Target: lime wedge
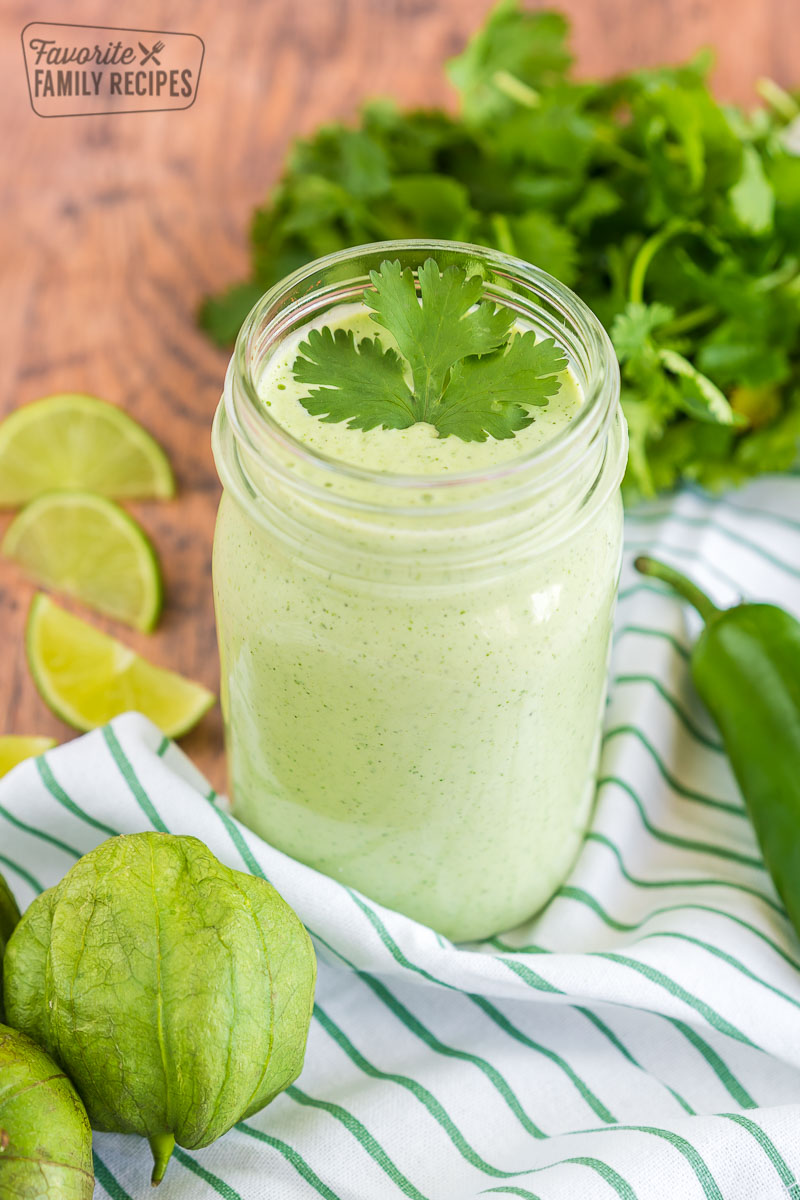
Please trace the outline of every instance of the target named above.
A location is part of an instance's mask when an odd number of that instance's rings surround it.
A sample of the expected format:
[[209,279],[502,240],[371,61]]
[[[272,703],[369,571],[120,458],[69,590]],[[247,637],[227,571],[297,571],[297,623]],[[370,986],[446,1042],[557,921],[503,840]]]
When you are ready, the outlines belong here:
[[0,423],[0,509],[17,507],[44,491],[63,488],[79,488],[118,498],[169,498],[175,494],[174,478],[166,455],[151,435],[121,409],[95,397],[78,393],[64,393],[50,396],[21,407]]
[[75,597],[90,607],[144,631],[149,631],[156,625],[162,606],[163,586],[156,552],[142,528],[113,501],[93,493],[60,491],[45,493],[30,502],[12,521],[2,542],[2,553],[20,564],[35,581]]
[[187,732],[211,707],[216,697],[206,688],[179,675],[151,664],[121,642],[101,632],[59,607],[46,595],[38,594],[32,603],[27,623],[26,646],[29,666],[41,697],[55,714],[74,728],[85,731],[104,724],[121,713],[135,709],[148,717],[168,736],[177,737]]
[[19,763],[26,759],[40,754],[53,747],[56,743],[54,739],[41,736],[0,736],[0,777],[6,774]]

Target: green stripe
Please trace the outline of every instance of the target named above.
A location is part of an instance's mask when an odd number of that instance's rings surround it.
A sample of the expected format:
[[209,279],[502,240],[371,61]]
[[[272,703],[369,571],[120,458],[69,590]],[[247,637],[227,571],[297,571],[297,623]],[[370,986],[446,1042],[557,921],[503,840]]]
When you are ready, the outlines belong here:
[[50,844],[65,853],[77,859],[82,858],[82,853],[66,843],[41,830],[27,824],[10,813],[4,806],[0,805],[0,813],[9,823],[23,831],[32,835]]
[[[361,971],[356,971],[357,975],[405,1024],[434,1050],[452,1057],[464,1058],[487,1072],[506,1101],[528,1130],[537,1138],[545,1138],[546,1134],[534,1125],[524,1113],[516,1097],[497,1070],[477,1056],[453,1049],[440,1043],[378,980]],[[603,1121],[615,1121],[606,1107],[558,1054],[534,1042],[481,997],[469,996],[469,1000],[477,1004],[494,1023],[515,1038],[555,1063],[567,1075],[589,1105]],[[318,935],[314,935],[328,949],[350,967],[355,969],[353,964]]]
[[216,806],[212,806],[225,827],[236,849],[252,874],[263,879],[266,878],[264,873],[249,847],[237,823],[223,809]]
[[44,757],[38,757],[34,761],[42,782],[52,797],[61,805],[78,818],[110,837],[117,836],[118,831],[92,817],[82,810],[66,793],[56,780],[49,765]]
[[113,1200],[132,1200],[131,1196],[127,1193],[95,1151],[93,1149],[93,1159],[95,1178]]
[[[792,528],[800,530],[800,522],[774,512],[751,505],[745,505],[728,493],[723,496],[710,496],[698,485],[686,482],[681,485],[681,490],[706,506],[719,507],[735,512],[739,512],[749,516],[786,525]],[[792,475],[790,471],[781,473],[781,479],[785,480],[787,475]],[[794,498],[795,488],[790,484],[789,490]],[[774,477],[770,482],[774,483],[778,481]]]
[[756,1107],[756,1103],[745,1088],[720,1056],[693,1027],[675,1018],[665,1018],[680,1032],[701,1055],[729,1093],[742,1107],[751,1108]]
[[648,832],[656,839],[669,845],[725,859],[765,872],[766,868],[760,858],[723,847],[713,843],[705,843],[671,834],[653,826],[639,797],[630,785],[618,776],[606,775],[599,778],[597,782],[597,789],[610,784],[619,787],[633,800],[639,812],[642,823]]
[[[584,1166],[596,1172],[614,1189],[621,1200],[637,1200],[637,1195],[629,1184],[608,1164],[593,1157],[581,1156],[563,1159],[534,1169],[527,1173],[535,1174],[567,1164],[571,1164]],[[534,1194],[522,1189],[516,1189],[503,1186],[486,1189],[488,1193],[504,1192],[529,1197]]]
[[104,740],[120,773],[124,779],[130,791],[154,829],[165,833],[169,832],[144,789],[120,745],[111,726],[105,725],[102,730]]
[[489,1194],[498,1193],[522,1197],[526,1200],[540,1200],[540,1197],[528,1190],[515,1185],[501,1185],[499,1186],[486,1189],[480,1194]]
[[[626,514],[629,521],[645,522],[655,520],[665,520],[670,524],[679,524],[690,527],[699,527],[715,531],[736,545],[745,548],[794,578],[800,578],[800,570],[742,534],[733,531],[709,517],[694,517],[675,512],[664,515],[660,514],[630,513]],[[665,549],[674,550],[673,546],[665,544]]]
[[710,750],[724,755],[725,749],[721,742],[710,737],[702,731],[679,702],[664,686],[658,679],[647,674],[620,674],[614,677],[611,682],[612,686],[621,686],[645,683],[651,685],[672,709],[684,727],[694,739]]
[[623,1057],[638,1069],[643,1070],[640,1064],[612,1030],[591,1009],[576,1005],[575,1010],[589,1020],[611,1043]]
[[643,593],[651,593],[671,602],[676,606],[684,603],[675,593],[665,585],[661,585],[645,580],[640,580],[618,591],[618,601],[622,602],[636,595]]
[[629,735],[635,737],[647,751],[655,763],[660,774],[670,788],[683,798],[740,818],[748,818],[743,804],[727,802],[689,788],[682,784],[672,773],[646,735],[635,725],[623,724],[607,730],[603,736],[603,743],[606,744],[617,736]]
[[302,1106],[325,1111],[344,1126],[376,1163],[404,1194],[416,1200],[428,1200],[399,1169],[389,1156],[361,1122],[338,1104],[313,1098],[299,1090],[296,1086],[292,1084],[285,1093]]
[[155,754],[159,757],[163,757],[169,748],[171,743],[169,738],[164,734]]
[[[726,496],[723,503],[726,509],[762,520],[775,523],[796,530],[800,530],[800,522],[785,515],[743,504]],[[687,490],[697,499],[714,505],[718,501],[710,501],[694,487],[688,486]]]
[[602,1132],[617,1131],[628,1131],[639,1132],[662,1138],[670,1143],[685,1159],[690,1166],[701,1185],[707,1200],[724,1200],[714,1178],[702,1157],[691,1143],[679,1135],[671,1131],[654,1127],[630,1125],[605,1126]]
[[[528,1118],[516,1096],[498,1071],[485,1060],[478,1056],[446,1046],[433,1036],[426,1027],[404,1007],[384,985],[365,972],[358,970],[355,965],[318,934],[313,934],[315,938],[349,967],[356,975],[398,1018],[412,1032],[437,1053],[470,1062],[484,1072],[496,1088],[525,1129],[533,1136],[540,1139],[548,1136]],[[358,1053],[339,1028],[315,1005],[315,1013],[329,1033],[338,1040],[337,1033],[348,1045],[338,1042],[348,1054],[349,1048]],[[514,1176],[514,1172],[496,1172],[490,1169],[490,1173],[508,1177]],[[397,1077],[385,1075],[372,1068],[381,1077],[400,1082]],[[369,1074],[368,1064],[364,1061],[357,1064]]]
[[379,1000],[383,1002],[406,1027],[436,1053],[471,1063],[481,1070],[493,1084],[510,1109],[529,1133],[538,1139],[548,1137],[526,1114],[515,1094],[499,1071],[486,1060],[477,1055],[451,1047],[443,1043],[406,1008],[400,1002],[388,988],[373,976],[359,969],[339,951],[318,934],[314,933],[314,938],[352,970],[362,983],[369,987]]
[[[359,895],[350,889],[347,889],[351,897],[373,926],[383,944],[398,964],[418,974],[436,984],[461,993],[462,989],[438,978],[409,960],[391,936],[383,923],[375,912],[363,900]],[[524,965],[498,959],[520,975],[529,986],[543,992],[558,994],[564,994],[561,990]]]
[[[589,951],[586,956],[604,959],[633,970],[642,975],[650,982],[662,988],[702,1015],[709,1024],[718,1031],[753,1048],[759,1049],[749,1038],[703,1001],[665,974],[648,964],[636,959],[610,951]],[[550,955],[557,953],[544,947],[528,946],[526,951]],[[516,965],[510,960],[498,956],[497,960],[514,971]],[[640,1007],[624,1005],[624,1007]]]
[[[222,808],[212,805],[212,809],[216,814],[228,833],[230,839],[250,873],[266,882],[270,881],[248,846],[236,821]],[[308,928],[309,933],[313,932]]]
[[200,1179],[207,1183],[225,1200],[242,1200],[241,1194],[220,1178],[199,1165],[189,1154],[176,1145],[173,1150],[172,1157]]
[[295,1149],[281,1140],[271,1136],[248,1125],[242,1121],[237,1124],[235,1128],[242,1133],[246,1134],[278,1151],[294,1168],[303,1179],[325,1200],[342,1200],[337,1194],[321,1180]]
[[614,638],[615,644],[627,635],[636,635],[653,638],[659,638],[667,641],[684,660],[688,661],[690,657],[690,651],[672,632],[636,624],[627,624],[617,628]]
[[716,1030],[750,1047],[757,1048],[747,1036],[713,1009],[704,1001],[694,995],[667,975],[648,964],[636,959],[608,951],[591,952],[593,957],[598,957],[625,967],[640,974],[650,982],[663,989],[699,1013]]
[[[504,941],[501,935],[495,935],[485,940],[487,944],[492,945],[502,952],[509,952],[515,954],[522,953],[530,955],[546,955],[552,952],[535,943],[531,943],[521,947]],[[503,960],[498,958],[498,962]]]
[[[547,1135],[529,1118],[516,1095],[502,1075],[495,1067],[482,1057],[444,1044],[407,1009],[397,999],[380,981],[362,971],[355,971],[358,977],[394,1014],[408,1029],[432,1050],[440,1055],[471,1063],[485,1075],[528,1133],[540,1140]],[[326,943],[324,945],[354,969],[352,964]]]
[[396,1084],[411,1093],[435,1120],[464,1159],[483,1173],[498,1178],[513,1178],[525,1172],[519,1171],[507,1171],[492,1166],[475,1151],[438,1100],[424,1086],[407,1076],[381,1070],[368,1061],[329,1016],[316,1003],[314,1012],[321,1025],[354,1064],[365,1074],[371,1078]]
[[637,1200],[636,1194],[631,1186],[608,1164],[593,1157],[579,1156],[561,1161],[567,1163],[585,1166],[593,1170],[603,1178],[617,1193],[621,1200]]
[[[758,976],[740,961],[720,948],[691,935],[676,931],[655,931],[642,937],[641,941],[658,938],[670,938],[692,944],[725,962],[734,969],[795,1007],[800,1009],[800,1001]],[[727,915],[722,912],[718,915]]]
[[7,868],[11,870],[27,883],[31,888],[39,894],[45,890],[44,886],[31,874],[19,864],[0,853],[0,863],[4,864]]
[[384,946],[398,964],[437,985],[461,993],[462,989],[437,978],[426,970],[411,962],[392,938],[388,931],[378,916],[362,899],[356,892],[351,889],[347,888],[348,894],[373,926]]
[[[564,1071],[592,1109],[604,1120],[615,1120],[609,1111],[560,1056],[528,1038],[482,997],[470,995],[470,999],[482,1009],[490,1019],[509,1034],[550,1059]],[[410,962],[394,941],[376,913],[367,907],[356,893],[350,892],[351,896],[366,915],[378,933],[382,942],[399,964],[424,976],[431,982],[460,991],[438,979],[423,969]],[[500,958],[503,963],[534,989],[554,994],[564,994],[561,990],[522,964]]]
[[576,1007],[575,1011],[577,1011],[592,1023],[631,1064],[649,1078],[654,1079],[663,1086],[689,1115],[696,1115],[694,1108],[673,1088],[669,1084],[646,1071],[615,1034],[592,1010],[582,1007]]
[[721,1117],[735,1122],[753,1136],[767,1156],[775,1169],[791,1200],[797,1200],[800,1195],[800,1187],[795,1176],[773,1142],[759,1125],[742,1114],[738,1113],[723,1113]]
[[[646,964],[611,952],[588,952],[590,957],[604,958],[637,971],[682,1000],[702,1014],[714,1028],[754,1048],[758,1048],[743,1034],[707,1005],[667,976]],[[676,1028],[701,1052],[732,1096],[745,1107],[755,1107],[752,1099],[717,1053],[692,1029],[677,1019],[649,1009],[657,1017],[666,1020]],[[542,947],[528,946],[525,951],[546,954],[555,953]],[[619,1007],[632,1008],[640,1012],[642,1007],[620,1003]],[[508,965],[508,960],[498,959]]]
[[[733,913],[707,905],[688,903],[665,906],[652,910],[637,922],[623,922],[610,916],[595,897],[582,889],[565,884],[553,898],[562,897],[572,899],[589,907],[610,927],[620,932],[634,932],[657,916],[666,913],[682,911],[695,911],[706,912],[734,923],[747,930],[764,942],[789,965],[800,973],[800,964],[771,938],[755,926]],[[712,947],[696,938],[678,931],[654,931],[638,940],[660,937],[671,937],[692,942],[727,961],[799,1008],[799,1002],[760,979],[735,959],[731,958],[718,947]],[[503,943],[498,939],[491,939],[503,951],[526,952],[527,946],[518,947]],[[539,947],[532,947],[533,952],[539,952]]]
[[524,964],[502,958],[496,960],[502,962],[531,987],[539,991],[563,995],[563,990],[557,987],[533,971]]
[[617,861],[621,873],[628,882],[641,889],[712,887],[726,887],[745,893],[764,902],[776,913],[788,921],[787,914],[781,903],[755,888],[735,881],[718,878],[691,879],[647,880],[633,876],[626,867],[618,847],[605,835],[591,830],[586,836],[586,840],[596,842],[611,850]]
[[513,1039],[543,1055],[558,1066],[567,1076],[584,1100],[605,1123],[615,1123],[616,1119],[601,1101],[558,1053],[534,1041],[515,1026],[493,1005],[484,997],[470,993],[468,998]]

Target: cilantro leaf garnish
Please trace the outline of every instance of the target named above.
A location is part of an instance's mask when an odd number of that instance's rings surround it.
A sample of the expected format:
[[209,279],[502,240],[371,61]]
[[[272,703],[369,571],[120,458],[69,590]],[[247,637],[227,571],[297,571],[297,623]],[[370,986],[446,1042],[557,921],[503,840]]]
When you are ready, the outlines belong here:
[[368,430],[379,427],[402,430],[419,421],[434,425],[440,437],[454,435],[467,442],[509,438],[532,422],[528,408],[544,405],[560,388],[558,373],[566,369],[566,357],[552,339],[537,340],[535,332],[513,333],[514,313],[481,298],[483,279],[453,264],[443,270],[430,258],[417,271],[419,290],[413,272],[396,261],[383,263],[380,270],[371,274],[372,287],[365,290],[363,299],[374,321],[390,333],[400,353],[381,344],[379,337],[356,340],[352,330],[324,328],[311,330],[292,368],[297,382],[315,385],[300,401],[308,412],[327,422],[346,422],[348,427]]
[[[379,427],[405,429],[416,421],[413,398],[405,381],[402,359],[391,349],[384,349],[378,339],[365,338],[356,344],[352,330],[323,328],[311,330],[301,346],[302,355],[294,361],[294,375],[299,382],[317,384],[302,401],[307,411],[327,422],[347,421],[348,427],[368,430]],[[357,409],[353,405],[352,396],[359,398]]]
[[384,262],[379,272],[370,272],[375,292],[365,292],[364,301],[373,311],[373,320],[391,332],[401,353],[411,367],[420,420],[426,420],[444,391],[448,371],[460,360],[469,355],[482,355],[494,351],[506,342],[515,317],[512,312],[485,301],[479,303],[483,281],[477,273],[468,277],[463,269],[451,264],[441,273],[434,259],[428,259],[418,270],[420,294],[418,299],[413,272],[409,269],[402,270],[399,262]]
[[484,358],[466,357],[455,365],[438,410],[436,425],[442,437],[454,432],[464,440],[484,441],[488,435],[499,440],[512,436],[532,422],[526,406],[542,407],[561,385],[556,373],[564,370],[567,364],[563,352],[552,339],[537,340],[533,330],[513,337],[506,351]]

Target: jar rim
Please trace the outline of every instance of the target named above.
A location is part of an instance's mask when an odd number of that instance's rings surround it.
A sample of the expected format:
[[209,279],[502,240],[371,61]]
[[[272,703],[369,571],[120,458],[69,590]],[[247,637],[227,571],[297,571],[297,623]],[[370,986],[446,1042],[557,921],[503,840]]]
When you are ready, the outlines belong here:
[[[569,470],[570,447],[584,445],[613,420],[619,401],[619,368],[609,337],[596,315],[573,291],[540,268],[503,252],[466,242],[437,239],[399,239],[356,245],[309,262],[271,287],[252,308],[238,334],[230,364],[224,402],[235,439],[243,439],[251,452],[268,456],[271,444],[330,477],[392,490],[396,495],[420,490],[465,489],[535,474],[550,483],[560,464]],[[589,352],[590,370],[583,386],[583,403],[572,421],[547,441],[493,465],[442,474],[398,473],[365,467],[335,458],[295,437],[274,418],[260,396],[254,370],[257,363],[256,343],[271,335],[276,343],[288,322],[280,318],[298,292],[307,301],[325,294],[321,276],[351,262],[380,254],[382,260],[399,254],[423,257],[458,256],[486,266],[495,278],[522,285],[560,316],[566,341],[578,339],[582,349]],[[279,311],[265,324],[265,315],[277,306]],[[240,395],[244,402],[244,412],[236,405]],[[350,283],[363,276],[353,275]]]

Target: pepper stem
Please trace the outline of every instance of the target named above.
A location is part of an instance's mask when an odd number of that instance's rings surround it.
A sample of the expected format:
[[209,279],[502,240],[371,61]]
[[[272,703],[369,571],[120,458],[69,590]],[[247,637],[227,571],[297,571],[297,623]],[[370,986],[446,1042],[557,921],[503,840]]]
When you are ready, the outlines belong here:
[[151,1179],[151,1184],[155,1187],[162,1181],[175,1145],[175,1139],[173,1133],[165,1133],[152,1136],[149,1140],[150,1147],[153,1155],[154,1163]]
[[699,587],[682,574],[661,561],[645,556],[638,556],[634,562],[634,567],[639,573],[659,579],[669,585],[696,609],[706,624],[719,613],[719,609]]

